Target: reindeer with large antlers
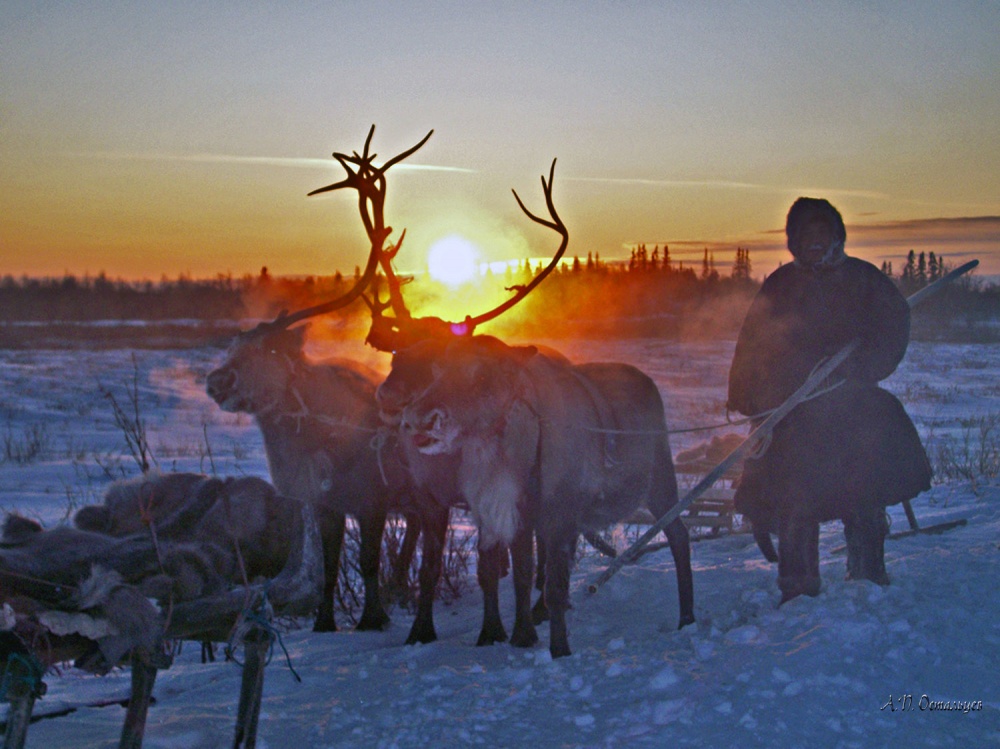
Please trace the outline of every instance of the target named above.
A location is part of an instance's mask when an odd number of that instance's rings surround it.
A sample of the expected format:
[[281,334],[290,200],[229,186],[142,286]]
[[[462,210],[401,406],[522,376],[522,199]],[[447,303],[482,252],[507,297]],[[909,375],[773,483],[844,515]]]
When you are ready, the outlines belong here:
[[[380,266],[396,254],[403,239],[387,249],[386,244],[393,230],[384,224],[385,171],[423,147],[433,130],[417,144],[378,167],[373,164],[376,154],[369,152],[375,126],[370,130],[362,153],[332,155],[348,172],[344,180],[309,194],[342,189],[357,190],[361,218],[371,245],[364,272],[346,293],[328,302],[286,314],[238,335],[230,346],[225,362],[208,375],[207,392],[223,410],[253,414],[263,436],[272,483],[282,494],[314,503],[323,537],[325,584],[323,598],[314,627],[315,631],[336,631],[333,596],[338,576],[346,513],[357,518],[361,534],[360,563],[366,596],[358,629],[382,629],[389,621],[379,595],[378,572],[382,536],[388,510],[401,509],[408,483],[405,473],[391,462],[391,450],[382,455],[373,448],[380,426],[374,393],[381,377],[358,363],[341,360],[313,363],[303,354],[304,329],[291,327],[307,319],[347,307],[366,294]],[[396,586],[404,585],[419,522],[413,509],[407,511],[408,531],[400,566],[396,572]]]
[[[507,639],[497,605],[498,558],[508,546],[512,556],[516,606],[512,644],[526,648],[538,641],[535,624],[550,620],[550,652],[554,658],[570,654],[565,613],[569,606],[569,571],[579,533],[597,530],[622,518],[644,503],[659,517],[678,503],[678,492],[660,393],[650,378],[630,365],[615,363],[572,365],[561,357],[529,346],[511,347],[489,336],[470,336],[476,325],[498,316],[525,297],[554,268],[565,249],[569,236],[551,200],[554,165],[547,182],[541,179],[551,220],[539,219],[518,202],[529,218],[560,233],[562,244],[546,271],[497,309],[459,325],[464,336],[422,342],[400,352],[378,394],[384,415],[399,424],[400,438],[414,481],[442,500],[462,499],[468,504],[479,528],[480,582],[484,590],[484,617],[480,645]],[[675,562],[678,585],[680,627],[693,622],[693,590],[688,533],[680,518],[665,528]],[[533,610],[530,604],[533,532],[537,536],[543,597]]]
[[[472,337],[478,326],[495,319],[522,301],[557,267],[568,245],[568,230],[556,211],[552,193],[555,165],[553,160],[547,180],[543,174],[541,181],[549,218],[543,218],[531,212],[513,190],[514,197],[522,211],[533,221],[556,232],[561,242],[546,268],[528,283],[508,289],[516,293],[500,305],[475,317],[467,316],[463,321],[450,323],[434,318],[411,318],[400,293],[401,285],[389,265],[383,268],[388,281],[389,300],[381,302],[376,299],[373,306],[373,327],[368,339],[372,345],[394,352],[392,370],[377,392],[382,419],[398,430],[404,409],[434,381],[434,368],[447,358],[452,346],[465,341],[496,340],[489,337]],[[423,450],[408,432],[396,437],[415,487],[433,499],[437,506],[445,507],[466,501],[459,479],[463,461],[455,455],[432,455]],[[484,596],[483,622],[477,645],[506,641],[507,635],[500,615],[498,585],[509,539],[500,545],[480,532],[477,577]],[[512,643],[526,646],[535,642],[532,621],[543,621],[548,615],[544,600],[540,600],[533,614],[519,600]],[[515,582],[519,584],[526,576],[530,580],[532,563],[531,531],[525,537],[519,536],[519,545],[513,549]],[[436,568],[428,568],[428,580],[421,579],[421,615],[429,619],[432,600],[423,596],[424,586],[436,584]],[[555,363],[568,366],[569,362],[558,352],[542,347],[531,347],[530,351]],[[539,543],[539,574],[537,586],[541,591],[545,583],[545,544]],[[395,313],[394,318],[380,316],[390,305]],[[473,507],[473,512],[482,530],[482,519]]]

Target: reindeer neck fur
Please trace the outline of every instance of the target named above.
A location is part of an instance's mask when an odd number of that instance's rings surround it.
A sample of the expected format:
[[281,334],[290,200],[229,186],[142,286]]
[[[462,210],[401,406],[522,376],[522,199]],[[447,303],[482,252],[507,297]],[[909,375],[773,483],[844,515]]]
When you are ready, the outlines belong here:
[[358,482],[370,480],[371,464],[375,464],[371,445],[378,425],[373,380],[358,369],[344,364],[315,364],[302,359],[290,362],[291,374],[284,392],[271,409],[254,415],[263,436],[271,478],[280,493],[310,501],[339,492],[347,495],[352,492],[355,478]]
[[521,523],[537,466],[541,431],[534,390],[529,379],[521,375],[517,391],[503,411],[503,416],[484,434],[477,434],[463,441],[458,476],[459,489],[469,505],[479,530],[481,548],[488,549],[498,543],[510,545]]
[[357,368],[344,363],[312,363],[303,358],[295,359],[288,357],[289,376],[284,390],[271,406],[255,415],[260,426],[288,430],[290,424],[296,433],[315,431],[326,432],[340,428],[347,430],[354,428],[369,432],[377,426],[377,412],[374,397],[375,381]]

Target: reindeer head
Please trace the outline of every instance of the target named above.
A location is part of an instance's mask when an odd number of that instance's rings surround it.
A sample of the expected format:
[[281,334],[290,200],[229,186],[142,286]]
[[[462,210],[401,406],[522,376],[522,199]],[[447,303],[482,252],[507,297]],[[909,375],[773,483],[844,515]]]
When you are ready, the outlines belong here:
[[[405,311],[399,284],[395,279],[390,262],[382,265],[389,285],[390,302],[380,303],[376,296],[373,308],[373,331],[368,342],[375,347],[393,353],[392,370],[376,393],[382,420],[389,425],[399,425],[405,408],[431,385],[440,372],[439,362],[447,357],[451,362],[459,353],[498,354],[501,366],[505,366],[510,358],[503,343],[488,336],[472,336],[477,326],[494,319],[520,302],[557,267],[568,245],[568,231],[556,211],[552,194],[555,164],[554,159],[547,180],[543,174],[541,181],[550,219],[541,218],[527,209],[515,191],[514,196],[520,208],[532,221],[557,232],[562,240],[547,268],[527,285],[512,287],[513,296],[495,308],[475,317],[468,316],[460,323],[451,323],[435,318],[411,318]],[[405,313],[389,320],[379,317],[381,310],[390,306]],[[415,427],[411,420],[409,430],[413,435],[424,430],[424,425]],[[468,393],[479,392],[479,387],[473,387]],[[460,376],[453,372],[452,378]]]
[[523,400],[525,391],[524,364],[538,354],[534,346],[509,346],[490,336],[478,336],[474,338],[458,340],[439,353],[429,365],[431,379],[420,392],[415,393],[402,412],[401,433],[419,452],[429,455],[454,453],[459,439],[471,436],[491,438],[503,432],[506,420],[515,402]]
[[288,392],[288,387],[297,366],[303,359],[304,328],[289,329],[265,322],[254,329],[238,335],[230,346],[223,364],[208,374],[207,392],[225,412],[244,412],[257,415],[265,414],[278,406]]
[[291,328],[302,320],[346,307],[362,297],[376,310],[377,288],[374,303],[364,297],[366,290],[373,285],[380,265],[388,268],[403,239],[386,248],[392,228],[385,225],[383,212],[386,192],[385,172],[392,166],[416,151],[428,140],[433,130],[417,144],[378,167],[373,164],[376,154],[369,152],[374,131],[372,126],[361,154],[348,155],[334,152],[333,157],[343,166],[347,174],[341,181],[313,191],[309,195],[351,188],[357,192],[362,222],[370,241],[370,252],[364,271],[348,291],[335,299],[291,313],[283,312],[273,321],[262,323],[252,330],[239,334],[231,344],[225,362],[208,375],[207,392],[223,410],[261,415],[274,409],[288,394],[289,383],[302,360],[303,330]]
[[393,356],[391,371],[376,391],[376,396],[381,418],[387,425],[399,425],[404,408],[434,381],[433,364],[444,355],[447,348],[447,341],[439,338],[430,338],[397,351]]

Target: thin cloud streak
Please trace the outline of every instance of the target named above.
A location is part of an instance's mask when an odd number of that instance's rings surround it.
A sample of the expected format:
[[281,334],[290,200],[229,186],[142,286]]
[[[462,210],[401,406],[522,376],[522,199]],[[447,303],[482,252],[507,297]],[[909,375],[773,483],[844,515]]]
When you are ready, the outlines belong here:
[[[1000,237],[1000,215],[940,217],[881,222],[869,224],[855,223],[847,225],[847,252],[878,264],[885,260],[896,262],[904,259],[911,249],[917,252],[934,251],[939,257],[960,263],[973,257],[984,261],[980,274],[998,273],[1000,265],[991,260]],[[702,239],[675,239],[643,240],[622,243],[622,250],[629,251],[641,242],[648,247],[656,245],[669,247],[672,259],[687,262],[700,262],[705,249],[714,254],[717,267],[728,267],[728,259],[737,246],[751,248],[755,272],[769,273],[778,263],[787,261],[787,251],[783,227],[756,232],[736,240]]]
[[[331,159],[284,157],[241,156],[220,154],[179,154],[148,152],[133,153],[119,152],[82,152],[69,155],[78,158],[109,160],[163,161],[217,164],[234,164],[300,168],[328,168],[337,162]],[[457,167],[422,164],[401,164],[394,165],[393,170],[404,171],[429,171],[463,173],[476,173],[472,169]]]
[[636,185],[640,186],[748,190],[777,193],[816,194],[862,197],[880,200],[888,200],[892,197],[885,193],[873,191],[844,189],[790,187],[721,180],[678,180],[634,178],[586,177],[566,177],[567,181]]
[[620,184],[661,187],[700,187],[734,189],[773,189],[762,185],[728,181],[702,180],[674,180],[634,178],[586,177],[566,177],[566,181]]

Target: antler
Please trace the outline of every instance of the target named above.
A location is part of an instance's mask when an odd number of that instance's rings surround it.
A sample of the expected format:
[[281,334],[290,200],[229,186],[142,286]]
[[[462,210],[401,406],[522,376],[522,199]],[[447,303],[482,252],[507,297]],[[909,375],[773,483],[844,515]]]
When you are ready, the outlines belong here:
[[533,221],[557,232],[562,238],[558,249],[545,269],[526,285],[516,285],[508,288],[507,291],[516,291],[515,295],[495,308],[474,318],[468,317],[460,325],[468,329],[460,332],[470,336],[475,327],[485,322],[493,320],[520,302],[550,274],[558,265],[568,245],[569,237],[567,229],[556,211],[552,195],[556,159],[552,160],[548,182],[542,174],[541,181],[546,203],[551,220],[544,219],[532,213],[523,203],[515,190],[512,190],[514,197],[522,211]]
[[[380,263],[387,282],[389,300],[380,302],[376,283],[372,300],[365,299],[372,312],[372,323],[367,342],[378,350],[389,352],[399,350],[427,337],[470,336],[478,325],[493,320],[520,302],[557,267],[568,245],[568,231],[555,209],[552,193],[556,160],[553,159],[548,178],[541,176],[543,191],[551,221],[537,216],[526,207],[516,192],[512,190],[519,207],[531,220],[557,232],[562,238],[559,248],[545,269],[527,284],[509,287],[508,291],[516,291],[515,295],[492,310],[474,317],[468,316],[462,322],[449,322],[436,317],[412,317],[403,300],[401,289],[402,284],[410,279],[401,279],[396,276],[391,264],[404,238],[391,249],[381,253]],[[381,314],[391,306],[395,317],[386,317]]]
[[[433,134],[433,129],[414,146],[390,159],[379,168],[372,164],[377,155],[369,152],[375,128],[373,123],[367,136],[362,154],[355,152],[350,156],[336,152],[331,155],[344,167],[347,175],[343,180],[309,192],[308,196],[348,188],[358,192],[360,214],[366,233],[370,240],[370,251],[364,271],[349,291],[335,299],[288,314],[283,312],[273,321],[261,324],[258,328],[286,328],[302,320],[348,306],[363,295],[364,291],[372,284],[379,266],[391,268],[391,260],[398,251],[405,234],[405,230],[396,244],[389,249],[385,249],[385,244],[393,229],[384,225],[384,207],[386,192],[385,173],[393,166],[419,150]],[[375,299],[378,304],[376,289]]]

